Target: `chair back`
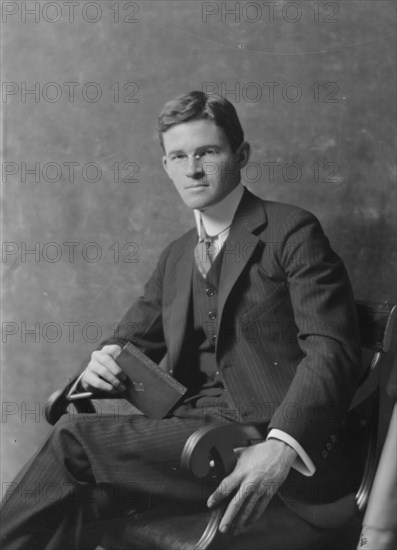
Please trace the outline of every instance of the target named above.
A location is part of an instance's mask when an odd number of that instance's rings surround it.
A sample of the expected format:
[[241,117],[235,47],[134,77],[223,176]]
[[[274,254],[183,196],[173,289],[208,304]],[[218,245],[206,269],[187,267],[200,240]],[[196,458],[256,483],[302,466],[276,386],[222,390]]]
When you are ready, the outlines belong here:
[[[350,411],[359,411],[360,424],[357,428],[366,432],[367,445],[364,472],[360,486],[355,496],[356,505],[361,514],[365,510],[374,478],[378,461],[379,451],[378,431],[380,400],[380,368],[384,355],[392,349],[393,339],[397,314],[397,305],[386,303],[378,303],[363,301],[357,301],[356,303],[363,355],[368,350],[369,358],[358,387],[352,401]],[[361,413],[367,405],[367,416]]]
[[373,352],[369,363],[363,374],[360,384],[366,380],[371,373],[377,366],[383,354],[387,352],[391,349],[397,314],[397,305],[386,303],[378,303],[366,301],[356,301],[356,304],[362,347]]

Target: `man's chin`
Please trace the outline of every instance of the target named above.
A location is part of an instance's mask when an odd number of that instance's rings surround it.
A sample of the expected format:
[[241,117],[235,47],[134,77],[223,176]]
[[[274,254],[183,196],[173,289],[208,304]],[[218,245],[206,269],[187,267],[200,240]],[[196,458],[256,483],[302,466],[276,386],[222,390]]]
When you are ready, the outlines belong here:
[[185,205],[192,209],[203,210],[212,204],[212,203],[211,199],[207,199],[196,197],[197,198],[189,197],[185,197],[183,198]]

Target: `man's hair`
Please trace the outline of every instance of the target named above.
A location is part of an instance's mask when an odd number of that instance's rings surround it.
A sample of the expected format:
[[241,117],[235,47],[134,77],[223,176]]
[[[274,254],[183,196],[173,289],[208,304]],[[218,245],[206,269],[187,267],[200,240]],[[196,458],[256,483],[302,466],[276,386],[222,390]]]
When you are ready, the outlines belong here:
[[234,153],[244,140],[244,135],[243,130],[234,107],[228,100],[216,94],[208,95],[201,91],[191,91],[172,100],[166,103],[161,112],[158,119],[158,131],[161,144],[164,150],[163,133],[170,128],[178,124],[200,119],[211,120],[224,131],[229,141],[232,150]]

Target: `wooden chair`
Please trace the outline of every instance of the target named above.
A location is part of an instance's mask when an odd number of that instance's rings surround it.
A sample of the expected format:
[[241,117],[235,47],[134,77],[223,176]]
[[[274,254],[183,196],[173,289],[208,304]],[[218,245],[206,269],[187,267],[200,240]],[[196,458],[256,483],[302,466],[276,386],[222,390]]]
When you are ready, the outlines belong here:
[[[379,456],[378,431],[380,396],[379,377],[384,356],[391,350],[397,311],[396,305],[356,301],[364,357],[367,365],[349,410],[349,422],[353,431],[358,432],[363,458],[363,468],[361,482],[355,494],[350,494],[336,502],[322,505],[308,505],[290,503],[286,506],[277,506],[277,499],[266,511],[262,519],[244,534],[233,539],[219,533],[218,527],[225,508],[221,507],[211,511],[204,508],[180,509],[176,505],[159,508],[140,516],[126,515],[109,525],[109,531],[97,550],[203,550],[219,548],[231,550],[255,550],[262,548],[270,550],[349,550],[356,547],[361,525],[361,519],[366,506],[373,481]],[[263,436],[255,425],[236,423],[222,426],[207,426],[200,429],[187,440],[181,458],[181,466],[199,479],[209,476],[218,483],[233,470],[236,462],[234,449],[263,441]],[[51,424],[64,412],[69,404],[65,399],[65,392],[58,392],[48,405],[46,416]],[[95,412],[94,406],[88,401],[76,403],[80,412]]]

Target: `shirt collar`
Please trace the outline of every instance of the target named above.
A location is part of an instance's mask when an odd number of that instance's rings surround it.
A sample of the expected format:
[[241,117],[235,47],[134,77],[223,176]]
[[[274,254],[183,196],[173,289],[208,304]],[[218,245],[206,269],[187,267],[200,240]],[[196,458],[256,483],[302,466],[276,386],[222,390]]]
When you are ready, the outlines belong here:
[[216,204],[210,206],[204,211],[194,209],[197,230],[199,237],[202,238],[203,236],[201,232],[201,222],[203,227],[207,236],[215,236],[226,230],[231,224],[234,216],[243,194],[244,188],[242,184],[238,184],[226,197]]

